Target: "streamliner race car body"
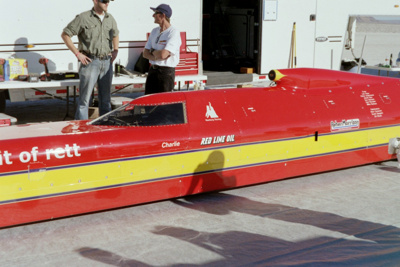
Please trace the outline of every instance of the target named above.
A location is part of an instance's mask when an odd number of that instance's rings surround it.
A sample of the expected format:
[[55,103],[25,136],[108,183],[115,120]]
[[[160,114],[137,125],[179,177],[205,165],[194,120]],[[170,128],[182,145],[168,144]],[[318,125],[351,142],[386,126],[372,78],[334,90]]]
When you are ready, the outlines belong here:
[[400,134],[400,107],[396,100],[400,98],[400,83],[398,79],[362,75],[337,71],[313,69],[286,69],[271,71],[270,78],[276,82],[276,86],[261,88],[221,89],[198,91],[165,93],[143,96],[93,121],[70,121],[20,125],[0,128],[0,227],[8,226],[102,210],[194,194],[243,186],[393,159],[395,155],[388,154],[388,141]]

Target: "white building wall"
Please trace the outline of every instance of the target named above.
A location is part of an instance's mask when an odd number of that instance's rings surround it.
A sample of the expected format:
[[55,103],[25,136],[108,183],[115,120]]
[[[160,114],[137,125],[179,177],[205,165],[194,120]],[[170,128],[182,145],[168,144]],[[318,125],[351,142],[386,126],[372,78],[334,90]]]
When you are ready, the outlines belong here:
[[[359,15],[400,15],[399,0],[284,0],[263,0],[263,7],[271,5],[271,1],[276,3],[276,20],[262,20],[261,47],[261,73],[264,74],[275,68],[287,68],[289,60],[291,41],[293,23],[296,22],[296,35],[297,67],[310,67],[332,69],[340,69],[340,65],[346,36],[346,32],[348,21],[350,16]],[[309,19],[313,13],[316,17],[315,22]]]

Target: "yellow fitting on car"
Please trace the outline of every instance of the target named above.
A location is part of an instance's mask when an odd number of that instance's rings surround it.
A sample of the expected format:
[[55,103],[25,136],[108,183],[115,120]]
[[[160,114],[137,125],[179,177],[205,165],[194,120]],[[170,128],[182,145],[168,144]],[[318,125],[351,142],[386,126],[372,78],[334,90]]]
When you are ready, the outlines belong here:
[[277,70],[271,70],[268,75],[269,79],[272,81],[278,81],[287,75],[284,75],[280,72]]

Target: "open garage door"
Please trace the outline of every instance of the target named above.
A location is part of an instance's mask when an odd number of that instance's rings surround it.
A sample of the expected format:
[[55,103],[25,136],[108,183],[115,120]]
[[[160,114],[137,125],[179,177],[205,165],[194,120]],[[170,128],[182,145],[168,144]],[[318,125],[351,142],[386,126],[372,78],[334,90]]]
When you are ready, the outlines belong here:
[[244,68],[257,73],[259,69],[259,44],[261,0],[251,0],[247,1],[239,0],[203,0],[203,67],[205,71],[230,71],[238,73]]

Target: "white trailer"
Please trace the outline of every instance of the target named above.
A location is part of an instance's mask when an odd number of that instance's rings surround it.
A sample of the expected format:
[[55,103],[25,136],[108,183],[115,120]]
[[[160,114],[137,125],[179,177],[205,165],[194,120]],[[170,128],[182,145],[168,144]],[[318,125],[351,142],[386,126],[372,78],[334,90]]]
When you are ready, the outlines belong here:
[[[357,16],[395,16],[400,14],[399,1],[395,0],[305,0],[301,1],[291,0],[264,0],[263,9],[263,15],[261,39],[261,73],[266,73],[272,68],[281,68],[288,67],[289,56],[292,42],[291,40],[292,36],[293,24],[296,23],[296,47],[297,67],[307,67],[333,69],[339,70],[341,66],[341,61],[347,39],[355,36],[348,33],[348,30],[354,29],[351,24]],[[356,40],[361,43],[364,40]]]
[[[71,0],[67,2],[48,0],[40,0],[36,1],[26,0],[15,2],[0,0],[0,4],[3,12],[2,23],[0,34],[0,58],[8,59],[10,57],[27,59],[29,73],[45,73],[44,65],[39,64],[39,59],[44,57],[49,59],[48,68],[50,72],[69,71],[78,71],[78,62],[75,56],[67,49],[61,38],[62,29],[78,14],[92,8],[94,3],[90,0]],[[160,0],[139,1],[123,0],[110,1],[108,11],[115,17],[120,31],[120,43],[119,52],[116,62],[124,66],[129,70],[133,70],[141,52],[142,52],[149,32],[158,25],[154,23],[153,12],[150,8],[160,5]],[[187,71],[182,71],[176,75],[184,74],[179,78],[179,84],[186,85],[204,79],[200,59],[201,55],[202,0],[168,0],[173,12],[170,23],[186,34],[187,51],[198,53],[194,61],[189,64]],[[67,92],[61,88],[43,88],[42,82],[40,83],[42,92],[26,89],[7,88],[7,82],[0,82],[0,92],[2,89],[3,104],[5,95],[12,101],[21,101],[48,97],[49,93],[56,96],[65,97]],[[143,90],[142,79],[133,78],[131,82],[135,89]],[[75,35],[72,40],[77,44],[78,39]]]

